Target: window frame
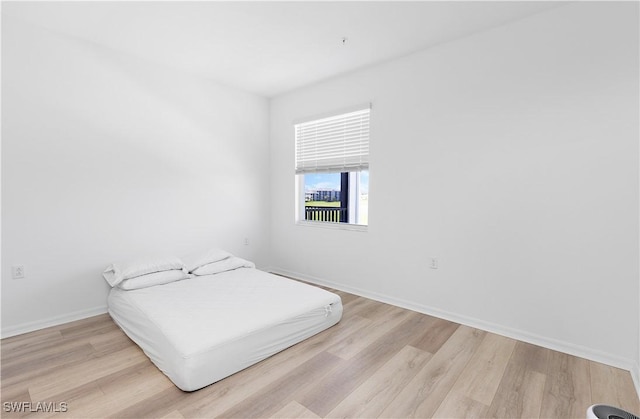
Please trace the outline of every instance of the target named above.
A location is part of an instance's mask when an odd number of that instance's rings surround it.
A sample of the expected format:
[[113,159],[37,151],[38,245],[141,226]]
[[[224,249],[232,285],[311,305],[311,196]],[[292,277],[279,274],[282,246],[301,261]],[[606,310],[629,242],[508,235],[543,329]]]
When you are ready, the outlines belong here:
[[[370,123],[371,107],[371,102],[341,110],[313,117],[301,119],[293,122],[296,170],[295,177],[296,186],[295,207],[295,222],[299,225],[336,229],[360,231],[368,231],[368,214],[367,218],[367,224],[355,224],[360,214],[360,207],[361,171],[370,171],[369,164]],[[304,170],[304,165],[302,172],[297,171],[299,159],[298,146],[298,125],[316,122],[322,124],[322,120],[330,118],[348,117],[349,114],[361,112],[367,110],[367,132],[366,141],[367,153],[363,156],[366,160],[363,167],[336,167],[336,171],[330,171],[325,168],[318,170]],[[348,197],[347,201],[348,217],[348,222],[306,220],[306,194],[304,178],[305,174],[322,173],[348,173]]]

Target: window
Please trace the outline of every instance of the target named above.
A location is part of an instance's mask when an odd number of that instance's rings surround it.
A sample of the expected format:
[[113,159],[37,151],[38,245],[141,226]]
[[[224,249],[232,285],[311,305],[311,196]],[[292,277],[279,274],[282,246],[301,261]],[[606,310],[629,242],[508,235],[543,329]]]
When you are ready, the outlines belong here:
[[368,225],[369,159],[369,126],[370,108],[366,108],[329,117],[299,123],[295,125],[296,150],[296,172],[298,187],[298,221],[305,221],[362,225]]

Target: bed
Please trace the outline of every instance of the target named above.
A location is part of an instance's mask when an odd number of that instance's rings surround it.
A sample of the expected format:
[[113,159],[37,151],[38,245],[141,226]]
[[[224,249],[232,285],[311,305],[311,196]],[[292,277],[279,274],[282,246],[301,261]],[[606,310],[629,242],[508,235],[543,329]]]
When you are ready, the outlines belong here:
[[115,322],[145,353],[157,367],[183,391],[194,391],[224,378],[320,332],[338,323],[342,315],[342,304],[339,296],[319,288],[264,272],[250,267],[242,267],[208,275],[192,276],[168,283],[127,290],[115,285],[108,295],[108,311]]

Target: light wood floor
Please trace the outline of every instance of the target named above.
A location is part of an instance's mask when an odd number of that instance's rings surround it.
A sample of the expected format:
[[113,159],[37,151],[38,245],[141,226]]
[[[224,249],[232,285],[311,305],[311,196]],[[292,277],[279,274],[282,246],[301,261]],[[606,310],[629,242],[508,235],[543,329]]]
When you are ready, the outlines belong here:
[[[338,291],[343,300],[344,316],[339,324],[252,367],[196,392],[186,393],[176,388],[117,327],[106,314],[100,316],[2,340],[1,345],[1,386],[4,417],[27,416],[162,418],[235,417],[505,417],[584,418],[587,407],[595,403],[611,404],[639,414],[640,406],[629,372]],[[31,402],[34,409],[42,401],[67,403],[67,413],[7,413],[4,402]]]

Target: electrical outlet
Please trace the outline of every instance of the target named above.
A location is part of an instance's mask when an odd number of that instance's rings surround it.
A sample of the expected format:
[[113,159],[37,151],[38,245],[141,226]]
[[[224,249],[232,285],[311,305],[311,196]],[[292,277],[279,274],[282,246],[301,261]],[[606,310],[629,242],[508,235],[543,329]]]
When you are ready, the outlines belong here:
[[431,258],[430,261],[430,268],[433,269],[438,269],[438,259],[436,258]]
[[24,265],[16,265],[12,266],[12,278],[15,279],[20,279],[25,277],[25,272]]
[[249,245],[249,238],[245,237],[244,240],[244,245],[247,246]]

